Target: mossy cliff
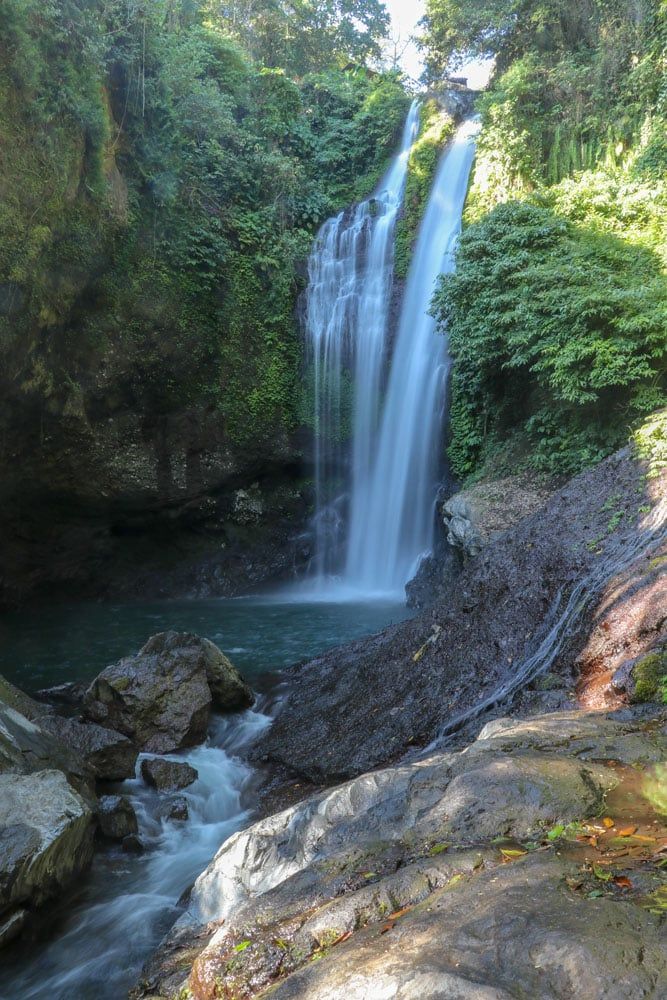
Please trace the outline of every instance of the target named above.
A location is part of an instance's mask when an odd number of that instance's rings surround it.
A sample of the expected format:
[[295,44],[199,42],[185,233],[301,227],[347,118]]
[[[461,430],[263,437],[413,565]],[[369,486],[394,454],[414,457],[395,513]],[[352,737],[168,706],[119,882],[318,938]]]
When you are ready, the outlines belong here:
[[[339,71],[340,53],[331,47],[329,65],[303,66],[296,81],[266,59],[249,57],[211,4],[155,2],[149,6],[105,0],[43,3],[8,0],[0,24],[3,63],[0,72],[0,496],[4,510],[0,604],[59,584],[86,593],[96,575],[112,587],[131,577],[159,551],[163,564],[197,552],[228,552],[247,540],[283,544],[287,522],[303,515],[306,504],[297,481],[300,340],[294,315],[301,265],[318,224],[333,211],[373,188],[398,137],[409,100],[397,78],[354,67]],[[261,495],[249,524],[238,490]],[[262,576],[261,556],[249,576]],[[237,560],[232,573],[249,575]]]

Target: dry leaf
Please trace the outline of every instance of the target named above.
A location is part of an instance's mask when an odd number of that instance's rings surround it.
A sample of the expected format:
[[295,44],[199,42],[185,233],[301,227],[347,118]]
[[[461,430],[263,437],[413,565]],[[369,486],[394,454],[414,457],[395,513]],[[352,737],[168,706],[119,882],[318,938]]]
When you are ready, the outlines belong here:
[[607,829],[611,829],[614,825],[614,820],[610,817],[603,817],[602,822],[603,826]]
[[613,882],[617,887],[625,889],[632,889],[632,883],[630,879],[625,876],[617,876],[613,878]]
[[627,837],[632,835],[636,833],[637,829],[637,825],[631,825],[618,830],[618,835],[622,837]]

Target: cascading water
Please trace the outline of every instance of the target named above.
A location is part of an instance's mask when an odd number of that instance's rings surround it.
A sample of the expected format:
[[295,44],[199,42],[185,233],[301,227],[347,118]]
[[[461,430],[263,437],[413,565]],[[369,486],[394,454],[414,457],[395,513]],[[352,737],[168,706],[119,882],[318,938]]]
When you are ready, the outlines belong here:
[[446,339],[437,333],[435,322],[429,311],[438,276],[453,269],[455,244],[461,228],[461,219],[474,152],[473,138],[479,128],[475,121],[463,122],[440,163],[419,232],[406,286],[375,458],[363,480],[353,492],[345,576],[349,584],[361,590],[402,590],[420,554],[432,548],[433,508],[438,468],[438,447],[441,437],[449,363]]
[[[403,190],[416,109],[414,104],[404,134],[402,149],[378,198],[327,222],[310,258],[306,321],[314,366],[317,507],[316,574],[321,586],[335,573],[345,592],[382,593],[402,591],[420,555],[432,545],[433,511],[448,370],[446,338],[437,334],[429,309],[438,275],[451,269],[472,161],[477,122],[463,122],[439,165],[418,237],[408,278],[384,396],[393,259],[393,232]],[[350,490],[347,525],[341,515],[342,502],[331,502]],[[351,443],[346,452],[341,443],[351,430]]]
[[[404,129],[400,150],[374,197],[328,221],[320,232],[309,260],[305,321],[314,379],[316,526],[316,578],[322,583],[339,564],[342,520],[336,499],[348,489],[350,472],[354,491],[370,465],[377,427],[393,271],[394,226],[402,202],[410,150],[417,132],[419,111],[417,102],[413,102]],[[352,452],[349,457],[343,453],[343,442],[352,421]]]

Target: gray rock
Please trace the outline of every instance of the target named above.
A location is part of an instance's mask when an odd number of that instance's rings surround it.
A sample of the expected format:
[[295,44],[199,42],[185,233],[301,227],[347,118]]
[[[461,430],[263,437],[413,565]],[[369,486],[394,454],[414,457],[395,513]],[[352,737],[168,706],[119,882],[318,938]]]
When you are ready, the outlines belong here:
[[202,742],[206,734],[212,705],[225,711],[247,707],[255,700],[252,692],[223,653],[210,641],[191,634],[164,632],[152,637],[136,656],[125,658],[104,670],[89,687],[84,698],[84,714],[91,720],[125,735],[143,751],[163,753]]
[[217,646],[207,639],[199,639],[204,660],[206,676],[211,692],[214,707],[222,711],[231,711],[251,707],[255,699],[253,692],[227,657]]
[[186,821],[189,817],[189,812],[187,800],[184,796],[176,796],[171,799],[162,805],[158,811],[158,817],[181,822]]
[[99,801],[98,816],[99,832],[106,838],[121,841],[125,838],[138,833],[138,824],[136,815],[131,803],[127,797],[118,795],[102,796]]
[[88,719],[124,734],[140,749],[151,752],[163,753],[202,742],[206,736],[212,700],[206,674],[207,657],[201,640],[194,636],[167,632],[152,637],[136,656],[125,658],[104,670],[89,687],[84,700],[84,711]]
[[404,1000],[513,1000],[517,997],[529,997],[533,1000],[571,1000],[572,996],[593,1000],[637,1000],[664,995],[659,983],[666,983],[667,956],[659,918],[629,903],[610,899],[585,900],[565,888],[565,879],[576,877],[577,867],[552,857],[531,856],[516,863],[440,889],[393,924],[389,933],[376,923],[357,933],[351,940],[317,962],[310,962],[270,992],[275,1000],[332,1000],[341,996],[351,1000],[386,997]]
[[44,715],[47,709],[8,681],[3,677],[0,676],[0,704],[10,707],[28,719],[32,721],[37,719]]
[[40,727],[55,736],[68,746],[74,748],[89,765],[98,779],[112,781],[123,780],[134,776],[138,752],[128,738],[119,733],[90,722],[81,722],[77,720],[56,715],[50,715],[40,718]]
[[73,790],[62,771],[45,770],[27,774],[0,774],[0,912],[6,941],[19,930],[24,920],[21,914],[24,909],[37,907],[72,883],[91,863],[93,847],[93,813],[84,799]]
[[28,774],[47,769],[57,768],[65,774],[72,785],[87,799],[92,799],[93,773],[80,755],[48,732],[35,722],[29,720],[17,711],[0,703],[0,773]]
[[585,764],[570,757],[527,751],[513,756],[490,747],[481,747],[473,753],[437,754],[423,761],[366,774],[331,791],[327,791],[230,837],[194,886],[188,910],[180,923],[200,924],[227,919],[237,906],[308,867],[317,858],[335,855],[353,845],[356,852],[372,851],[377,844],[421,843],[455,839],[457,843],[473,843],[499,836],[525,837],[554,823],[583,818],[600,810],[606,792],[619,781],[612,770],[593,763]]
[[141,760],[141,775],[146,784],[160,791],[180,790],[188,786],[198,779],[198,771],[185,762],[177,762],[156,758]]
[[87,687],[86,685],[78,682],[67,682],[47,688],[41,689],[37,691],[35,697],[41,702],[51,705],[57,705],[66,706],[72,708],[80,706],[83,700]]

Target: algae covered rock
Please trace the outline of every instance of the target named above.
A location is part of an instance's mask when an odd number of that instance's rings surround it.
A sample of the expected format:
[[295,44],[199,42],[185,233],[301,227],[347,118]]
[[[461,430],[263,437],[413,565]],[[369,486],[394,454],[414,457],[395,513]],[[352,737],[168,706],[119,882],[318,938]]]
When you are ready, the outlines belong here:
[[205,663],[206,675],[213,699],[213,706],[222,711],[231,711],[251,707],[255,699],[253,692],[228,658],[214,643],[206,639],[201,639],[202,650],[205,657]]
[[252,702],[252,694],[229,662],[213,643],[194,635],[171,631],[157,634],[148,641],[136,656],[127,657],[108,667],[92,682],[84,697],[84,712],[88,719],[126,735],[134,745],[147,752],[164,753],[201,743],[206,735],[212,707],[237,708]]

